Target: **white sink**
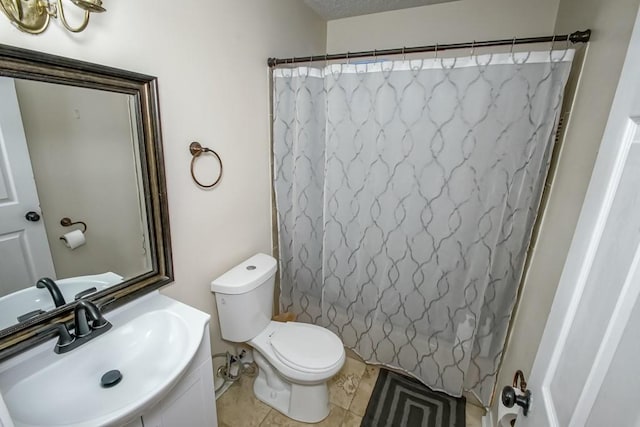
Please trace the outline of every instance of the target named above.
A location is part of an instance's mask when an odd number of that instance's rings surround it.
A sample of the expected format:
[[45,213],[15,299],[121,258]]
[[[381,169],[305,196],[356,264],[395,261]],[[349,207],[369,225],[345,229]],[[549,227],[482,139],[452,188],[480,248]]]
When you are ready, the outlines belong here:
[[[47,426],[97,426],[121,424],[158,402],[182,376],[200,345],[210,316],[155,292],[104,316],[114,325],[111,330],[78,348],[62,355],[54,354],[55,339],[0,365],[0,390],[16,427]],[[122,373],[122,381],[110,388],[103,388],[100,383],[103,374],[115,368]]]
[[[47,289],[39,289],[33,286],[0,298],[0,330],[18,323],[17,317],[36,310],[49,311],[55,307],[51,296]],[[96,287],[98,292],[123,281],[123,277],[117,274],[110,272],[101,274],[75,277],[55,281],[67,302],[73,302],[75,295],[83,291],[92,287]]]

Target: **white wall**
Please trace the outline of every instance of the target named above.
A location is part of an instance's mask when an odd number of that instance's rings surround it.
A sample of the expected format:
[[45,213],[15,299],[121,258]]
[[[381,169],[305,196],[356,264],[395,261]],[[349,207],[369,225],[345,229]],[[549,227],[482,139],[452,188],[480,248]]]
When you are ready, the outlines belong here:
[[[142,222],[141,206],[145,196],[138,193],[138,186],[136,154],[138,148],[132,141],[132,127],[129,110],[129,95],[76,87],[16,79],[15,84],[37,190],[57,279],[112,271],[128,279],[148,271],[151,266],[148,257],[146,223]],[[64,217],[87,223],[86,244],[71,251],[59,237],[82,226],[63,227],[59,221]]]
[[[22,33],[10,26],[4,16],[0,16],[0,39],[2,43],[154,75],[158,77],[175,273],[175,283],[164,288],[163,293],[212,314],[212,344],[214,352],[223,351],[225,346],[220,340],[214,298],[209,289],[211,280],[235,264],[258,251],[270,252],[271,232],[269,153],[269,93],[267,60],[269,56],[291,56],[324,51],[326,39],[326,24],[299,0],[220,0],[209,2],[186,0],[179,2],[140,0],[133,2],[105,0],[106,14],[92,15],[90,26],[84,33],[73,35],[62,30],[55,21],[44,35],[33,36]],[[195,139],[216,150],[224,160],[225,174],[218,188],[208,191],[197,189],[190,177],[188,144]]]
[[461,0],[453,2],[329,21],[327,28],[327,49],[329,53],[413,46],[503,38],[534,36],[551,34],[553,28],[559,0]]
[[585,58],[556,173],[550,193],[548,205],[543,217],[537,242],[531,257],[530,266],[523,284],[521,301],[514,315],[512,333],[507,347],[498,381],[499,386],[511,383],[514,372],[521,368],[528,377],[536,354],[570,244],[604,130],[626,52],[640,0],[618,0],[603,2],[599,0],[561,0],[556,25],[556,33],[564,33],[579,29],[592,28],[593,34]]

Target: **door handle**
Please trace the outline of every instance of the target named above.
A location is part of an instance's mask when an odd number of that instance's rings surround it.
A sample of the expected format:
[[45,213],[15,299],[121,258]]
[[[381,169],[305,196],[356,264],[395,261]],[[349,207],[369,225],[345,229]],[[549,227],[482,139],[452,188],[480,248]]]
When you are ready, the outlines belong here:
[[40,220],[41,216],[37,212],[33,211],[30,211],[26,213],[25,217],[27,221],[33,222],[37,222]]
[[[531,403],[531,391],[525,388],[527,384],[522,371],[518,370],[514,377],[513,386],[504,386],[501,396],[502,402],[507,408],[511,408],[515,405],[520,406],[523,410],[523,415],[527,417]],[[520,382],[520,386],[518,389],[520,390],[521,394],[516,393],[516,387],[518,387],[518,382]]]
[[527,416],[530,408],[531,400],[531,394],[530,390],[526,390],[523,394],[517,394],[514,388],[510,386],[504,386],[502,393],[502,402],[507,408],[511,408],[515,405],[520,406],[523,410],[523,415]]

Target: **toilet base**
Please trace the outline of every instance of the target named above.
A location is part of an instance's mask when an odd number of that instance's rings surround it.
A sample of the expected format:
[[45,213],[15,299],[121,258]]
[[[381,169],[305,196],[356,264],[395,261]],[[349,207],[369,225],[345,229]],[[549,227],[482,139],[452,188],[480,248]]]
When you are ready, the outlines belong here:
[[255,396],[261,401],[282,413],[288,417],[301,422],[310,423],[316,423],[327,417],[330,411],[328,391],[326,381],[318,384],[295,384],[282,377],[264,357],[258,351],[253,350],[254,360],[260,369],[253,386]]

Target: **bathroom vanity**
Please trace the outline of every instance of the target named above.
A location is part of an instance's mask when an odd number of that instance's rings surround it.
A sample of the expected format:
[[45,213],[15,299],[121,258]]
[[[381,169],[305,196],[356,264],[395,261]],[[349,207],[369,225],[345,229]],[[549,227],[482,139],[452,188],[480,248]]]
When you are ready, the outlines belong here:
[[187,371],[178,382],[159,403],[125,426],[127,427],[159,427],[190,426],[217,427],[217,420],[212,365],[210,349],[209,329],[207,325],[203,338],[202,343]]
[[[10,427],[60,425],[79,427],[114,426],[166,427],[180,425],[206,426],[213,427],[217,425],[209,333],[209,315],[164,296],[155,291],[104,316],[114,325],[111,330],[67,353],[54,354],[55,338],[0,364],[0,392],[12,420],[0,419],[0,425]],[[105,373],[116,370],[121,374],[120,379],[107,388],[103,381]]]

